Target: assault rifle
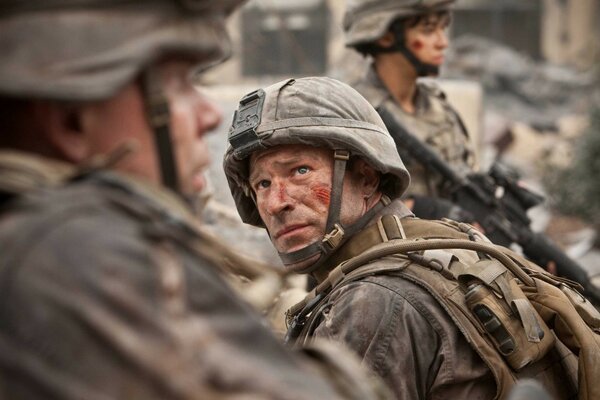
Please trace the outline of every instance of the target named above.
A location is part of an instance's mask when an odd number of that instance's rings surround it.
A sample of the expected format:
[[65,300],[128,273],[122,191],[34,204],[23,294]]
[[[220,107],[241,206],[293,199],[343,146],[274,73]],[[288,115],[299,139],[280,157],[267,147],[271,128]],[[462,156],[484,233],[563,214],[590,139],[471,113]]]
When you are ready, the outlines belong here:
[[600,303],[600,290],[591,283],[585,270],[542,234],[534,232],[530,229],[531,220],[527,217],[527,210],[543,201],[542,197],[519,185],[516,180],[497,166],[492,167],[487,174],[472,174],[464,177],[453,169],[425,144],[411,134],[385,109],[381,108],[377,110],[395,142],[401,144],[398,148],[400,156],[415,160],[430,170],[436,171],[444,179],[452,201],[472,214],[477,222],[484,228],[486,236],[494,243],[506,246],[516,243],[521,247],[525,256],[543,268],[552,260],[556,265],[558,274],[582,285],[586,294],[593,298],[596,303]]

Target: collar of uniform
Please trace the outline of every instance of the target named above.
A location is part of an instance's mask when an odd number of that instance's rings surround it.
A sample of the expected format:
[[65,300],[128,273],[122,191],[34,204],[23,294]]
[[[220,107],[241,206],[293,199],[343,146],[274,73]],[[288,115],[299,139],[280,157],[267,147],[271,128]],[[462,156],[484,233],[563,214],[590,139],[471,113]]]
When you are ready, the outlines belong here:
[[374,63],[371,63],[363,78],[364,85],[358,84],[356,86],[359,91],[376,109],[386,103],[393,106],[394,111],[411,116],[419,115],[426,112],[430,107],[430,85],[434,85],[429,78],[424,78],[427,84],[420,79],[416,82],[415,102],[415,114],[408,114],[396,103],[391,94],[380,78],[375,69]]
[[[23,195],[36,190],[61,186],[77,176],[79,170],[72,164],[31,153],[13,150],[0,150],[0,192],[12,195]],[[140,178],[121,173],[106,170],[102,170],[102,174],[114,182],[120,182],[122,186],[127,187],[136,193],[152,202],[158,207],[165,209],[176,216],[189,222],[195,220],[189,207],[176,195],[172,192]]]
[[376,72],[373,62],[367,68],[361,82],[356,82],[355,87],[369,102],[374,108],[377,108],[383,104],[387,99],[391,98],[391,96]]
[[36,190],[61,185],[75,174],[75,167],[70,164],[31,153],[12,150],[0,150],[0,192],[16,195],[24,194]]
[[352,237],[333,254],[323,267],[312,273],[319,283],[326,279],[329,272],[341,263],[362,253],[372,246],[381,243],[381,237],[378,229],[372,229],[380,218],[386,215],[394,215],[400,218],[415,216],[404,204],[401,200],[395,199],[374,216],[365,228]]
[[103,170],[99,173],[103,176],[99,179],[114,186],[119,186],[144,198],[145,201],[152,204],[157,208],[167,212],[170,216],[197,228],[197,218],[192,212],[190,206],[186,203],[174,192],[166,188],[139,177],[123,173],[106,170]]

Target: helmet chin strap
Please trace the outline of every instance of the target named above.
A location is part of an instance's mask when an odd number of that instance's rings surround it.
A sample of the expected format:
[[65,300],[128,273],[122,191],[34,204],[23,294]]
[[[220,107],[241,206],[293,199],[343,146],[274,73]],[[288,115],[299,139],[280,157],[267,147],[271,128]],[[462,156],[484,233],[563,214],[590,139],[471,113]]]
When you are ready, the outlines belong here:
[[279,256],[285,266],[293,265],[310,259],[319,256],[314,262],[307,266],[302,268],[292,268],[294,272],[301,273],[309,273],[316,270],[323,265],[330,255],[351,237],[355,233],[364,227],[372,218],[384,206],[381,201],[374,207],[369,210],[360,218],[356,222],[345,228],[341,224],[340,217],[344,176],[345,175],[346,165],[350,155],[348,151],[344,150],[335,150],[334,155],[334,163],[332,181],[331,198],[329,206],[325,232],[324,237],[296,251],[285,253],[279,252]]
[[405,56],[408,61],[412,64],[416,71],[418,77],[422,77],[431,76],[435,76],[439,75],[440,70],[439,66],[433,64],[425,63],[418,59],[412,51],[406,47],[406,46],[403,42],[402,45],[398,47],[398,51]]
[[440,67],[437,65],[425,63],[418,59],[414,53],[406,46],[404,34],[403,30],[404,28],[402,23],[396,23],[391,26],[391,30],[395,38],[395,43],[389,47],[382,47],[378,45],[374,45],[374,48],[377,53],[383,53],[400,52],[409,62],[415,69],[417,76],[422,77],[439,75]]
[[145,102],[146,112],[147,119],[154,133],[154,138],[155,146],[158,157],[162,181],[163,185],[181,195],[178,179],[177,168],[174,155],[169,126],[170,122],[170,113],[168,100],[164,94],[156,67],[147,67],[142,74],[143,93]]

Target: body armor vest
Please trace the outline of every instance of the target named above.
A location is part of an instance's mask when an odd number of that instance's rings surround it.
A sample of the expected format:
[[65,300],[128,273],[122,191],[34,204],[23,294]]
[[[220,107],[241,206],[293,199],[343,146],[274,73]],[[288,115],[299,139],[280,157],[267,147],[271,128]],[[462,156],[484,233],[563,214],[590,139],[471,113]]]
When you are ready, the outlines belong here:
[[[320,323],[322,307],[333,292],[345,285],[372,275],[384,274],[408,280],[427,290],[447,312],[468,342],[490,368],[497,384],[497,398],[504,398],[518,379],[524,377],[534,377],[544,384],[555,398],[576,398],[579,387],[579,399],[593,399],[600,394],[600,384],[593,382],[592,376],[597,376],[599,366],[593,360],[600,360],[600,315],[574,288],[572,283],[550,275],[507,249],[491,244],[469,225],[450,221],[430,221],[387,215],[357,235],[341,249],[335,260],[339,265],[331,270],[327,279],[321,283],[300,303],[289,310],[288,319],[290,326],[288,337],[298,342],[306,341]],[[478,251],[461,252],[460,248]]]

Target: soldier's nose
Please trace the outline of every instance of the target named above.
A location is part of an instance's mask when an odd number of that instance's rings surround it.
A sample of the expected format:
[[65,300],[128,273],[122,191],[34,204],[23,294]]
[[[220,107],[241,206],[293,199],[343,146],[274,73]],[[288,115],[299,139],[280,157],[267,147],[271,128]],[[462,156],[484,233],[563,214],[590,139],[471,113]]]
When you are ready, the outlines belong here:
[[201,94],[197,95],[195,107],[197,116],[197,121],[198,137],[217,128],[221,123],[223,119],[222,111],[220,109],[213,101]]
[[292,198],[289,193],[287,184],[284,182],[276,182],[271,182],[271,189],[268,197],[267,204],[267,212],[272,215],[276,215],[282,212],[287,211],[293,209],[294,202]]

